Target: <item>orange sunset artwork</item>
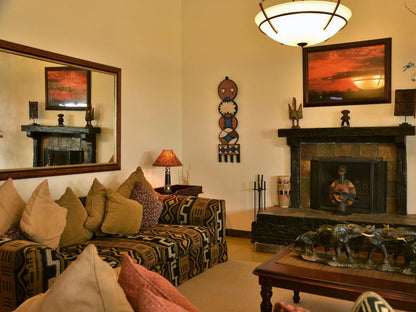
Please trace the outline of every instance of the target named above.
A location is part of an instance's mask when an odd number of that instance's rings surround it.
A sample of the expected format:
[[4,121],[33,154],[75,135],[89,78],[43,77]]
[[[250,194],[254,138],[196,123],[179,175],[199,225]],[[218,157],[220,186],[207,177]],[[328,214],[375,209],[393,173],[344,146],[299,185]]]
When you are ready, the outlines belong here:
[[47,68],[47,98],[49,107],[63,108],[84,109],[87,107],[88,85],[88,74],[86,70],[63,68]]
[[385,67],[385,45],[375,45],[373,46],[358,47],[343,49],[337,49],[329,51],[319,51],[308,54],[308,94],[309,102],[347,101],[351,100],[382,97],[384,93]]

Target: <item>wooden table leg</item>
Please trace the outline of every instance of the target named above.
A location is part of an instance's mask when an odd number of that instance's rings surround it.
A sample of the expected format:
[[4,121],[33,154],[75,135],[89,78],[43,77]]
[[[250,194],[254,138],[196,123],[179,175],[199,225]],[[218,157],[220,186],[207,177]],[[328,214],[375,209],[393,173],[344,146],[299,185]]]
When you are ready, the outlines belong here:
[[294,289],[293,301],[294,303],[298,303],[300,302],[300,298],[299,291],[295,290]]
[[260,305],[261,311],[262,312],[271,312],[272,310],[272,305],[271,301],[272,293],[271,279],[269,278],[263,277],[259,277],[259,283],[261,286],[261,290],[260,295],[261,293],[262,301]]

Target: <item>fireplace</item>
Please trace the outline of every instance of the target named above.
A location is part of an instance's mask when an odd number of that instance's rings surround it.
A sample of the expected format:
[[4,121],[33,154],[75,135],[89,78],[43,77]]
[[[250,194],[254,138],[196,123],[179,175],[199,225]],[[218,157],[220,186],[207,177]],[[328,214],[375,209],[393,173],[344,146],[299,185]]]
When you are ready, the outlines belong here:
[[47,126],[43,126],[35,124],[29,125],[22,125],[21,130],[26,132],[28,137],[33,138],[33,167],[37,167],[51,165],[61,165],[91,163],[96,163],[96,144],[97,136],[101,131],[100,127],[86,128],[88,127]]
[[[308,231],[316,231],[321,225],[335,225],[341,223],[356,223],[364,226],[371,225],[382,227],[386,224],[396,227],[406,227],[416,229],[416,215],[407,215],[407,176],[406,153],[406,136],[415,136],[415,126],[401,127],[352,127],[322,128],[278,129],[278,137],[286,137],[287,144],[290,148],[291,186],[291,203],[290,208],[283,208],[276,206],[271,207],[259,212],[253,226],[252,237],[256,250],[261,247],[272,251],[274,245],[287,245],[291,243],[300,235]],[[351,180],[358,189],[357,196],[360,200],[368,184],[365,180],[374,180],[377,184],[381,180],[379,175],[383,175],[385,171],[383,162],[387,162],[387,213],[352,213],[347,215],[335,214],[330,211],[324,210],[310,209],[316,204],[311,204],[311,187],[315,187],[315,181],[311,181],[310,175],[313,166],[317,171],[321,165],[312,164],[312,160],[327,160],[327,157],[341,157],[364,158],[373,158],[365,166],[370,174],[367,178],[363,177],[355,178],[349,174],[356,172],[351,163],[340,162],[347,167],[346,178]],[[373,191],[368,190],[369,202],[373,195],[373,206],[369,205],[366,209],[371,212],[380,212],[384,207],[384,202],[376,202],[385,196],[382,192],[378,194],[375,189],[383,186],[374,186]],[[328,169],[329,181],[337,178],[339,163]],[[325,209],[325,203],[321,201],[317,206]],[[364,204],[360,201],[360,209]],[[370,170],[374,170],[373,176]]]
[[[379,157],[322,157],[311,160],[311,208],[336,212],[355,213],[385,213],[387,200],[387,162]],[[341,190],[341,195],[337,187]]]
[[[407,215],[407,173],[406,150],[406,136],[415,136],[415,126],[397,127],[354,127],[320,128],[278,129],[278,137],[286,137],[287,143],[290,148],[291,162],[291,207],[296,208],[301,208],[301,195],[309,192],[309,188],[305,189],[301,189],[301,172],[307,169],[307,164],[302,163],[301,155],[305,150],[304,145],[314,145],[315,150],[325,149],[329,150],[330,155],[343,156],[349,156],[349,153],[357,151],[358,155],[370,155],[372,157],[385,154],[389,157],[392,164],[389,168],[389,176],[392,178],[388,182],[388,195],[394,191],[394,195],[388,201],[388,209],[390,202],[393,209],[388,211],[400,215]],[[392,147],[388,149],[384,147],[388,145]],[[378,150],[373,152],[370,150]],[[308,175],[307,179],[311,179]]]
[[79,149],[76,150],[72,149],[57,149],[48,147],[43,149],[43,166],[56,166],[65,165],[80,164],[84,163],[84,151]]

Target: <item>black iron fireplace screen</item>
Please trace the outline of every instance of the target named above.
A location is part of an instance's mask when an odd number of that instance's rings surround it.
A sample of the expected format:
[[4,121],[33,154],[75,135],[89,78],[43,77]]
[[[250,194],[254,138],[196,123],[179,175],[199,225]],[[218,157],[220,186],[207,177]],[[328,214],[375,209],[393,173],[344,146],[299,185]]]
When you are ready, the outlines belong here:
[[343,209],[348,213],[385,213],[387,201],[387,162],[379,158],[333,157],[311,159],[311,208],[320,210],[339,211]]

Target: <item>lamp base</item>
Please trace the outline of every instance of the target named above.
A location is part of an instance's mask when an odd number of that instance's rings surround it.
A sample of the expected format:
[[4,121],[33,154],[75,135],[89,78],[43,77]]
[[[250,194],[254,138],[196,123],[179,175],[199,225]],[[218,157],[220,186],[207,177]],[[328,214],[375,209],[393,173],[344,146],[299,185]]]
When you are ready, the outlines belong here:
[[399,125],[400,126],[402,127],[411,126],[411,124],[406,122],[404,122]]
[[170,194],[172,191],[171,181],[170,176],[170,167],[166,167],[165,172],[165,182],[164,191],[166,194]]
[[164,193],[168,194],[172,193],[172,186],[170,185],[165,185],[164,188]]

